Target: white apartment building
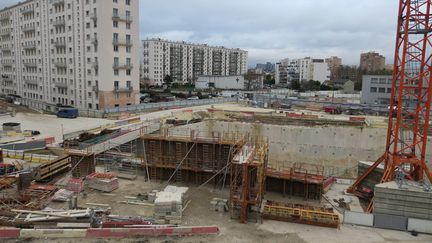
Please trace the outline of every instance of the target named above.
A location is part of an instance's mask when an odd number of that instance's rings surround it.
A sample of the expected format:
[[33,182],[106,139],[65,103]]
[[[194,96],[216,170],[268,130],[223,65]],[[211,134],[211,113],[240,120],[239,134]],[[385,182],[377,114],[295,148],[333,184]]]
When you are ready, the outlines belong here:
[[247,60],[248,52],[240,49],[231,49],[223,47],[216,47],[200,44],[195,44],[184,42],[179,42],[164,40],[157,38],[143,40],[143,63],[142,74],[144,81],[153,85],[162,85],[164,77],[170,75],[174,82],[183,83],[195,83],[199,76],[206,75],[225,76],[244,75],[247,71]]
[[318,81],[321,83],[323,83],[330,80],[330,71],[329,64],[324,61],[326,60],[322,59],[315,59],[308,57],[307,57],[300,60],[299,71],[299,77],[302,82],[311,80]]
[[29,0],[0,10],[0,51],[1,93],[18,97],[23,104],[38,109],[55,111],[55,106],[59,104],[72,106],[84,109],[100,109],[117,106],[124,106],[139,103],[139,0]]
[[275,83],[278,85],[289,85],[293,81],[299,81],[303,82],[311,80],[318,81],[322,83],[326,81],[330,80],[330,71],[329,64],[323,59],[313,59],[308,57],[301,59],[283,59],[278,63],[276,63],[275,70]]

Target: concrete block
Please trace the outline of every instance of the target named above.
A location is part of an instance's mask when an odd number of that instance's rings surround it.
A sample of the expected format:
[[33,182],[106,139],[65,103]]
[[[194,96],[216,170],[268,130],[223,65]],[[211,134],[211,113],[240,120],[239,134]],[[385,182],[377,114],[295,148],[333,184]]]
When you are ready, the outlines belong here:
[[408,218],[408,223],[407,230],[410,231],[414,231],[422,233],[432,234],[432,221],[430,220],[426,220],[418,219]]
[[344,213],[343,222],[345,224],[350,224],[366,226],[372,227],[373,226],[374,218],[373,214],[364,213],[358,212],[349,211],[345,211]]

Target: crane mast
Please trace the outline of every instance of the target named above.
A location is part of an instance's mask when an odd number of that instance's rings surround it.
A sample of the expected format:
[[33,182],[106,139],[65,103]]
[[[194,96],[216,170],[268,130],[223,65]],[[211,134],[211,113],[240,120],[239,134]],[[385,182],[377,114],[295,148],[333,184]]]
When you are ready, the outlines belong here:
[[380,164],[384,163],[384,173],[381,179],[381,183],[394,180],[396,173],[403,173],[408,180],[421,181],[428,179],[432,183],[432,175],[425,159],[430,116],[430,110],[432,94],[432,15],[431,10],[432,0],[399,0],[399,6],[392,86],[388,119],[388,127],[386,145],[386,150],[383,155],[358,178],[348,191],[362,197],[370,200],[367,212],[373,212],[373,200],[362,191],[361,186],[362,181]]

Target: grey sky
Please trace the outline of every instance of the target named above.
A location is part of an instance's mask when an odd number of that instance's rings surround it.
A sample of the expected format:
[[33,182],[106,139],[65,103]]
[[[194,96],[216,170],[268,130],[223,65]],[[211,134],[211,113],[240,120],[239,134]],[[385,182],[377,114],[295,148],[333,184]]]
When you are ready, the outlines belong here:
[[[198,43],[205,43],[230,47],[238,47],[249,51],[249,61],[251,65],[257,62],[276,61],[285,57],[297,58],[306,56],[325,57],[332,55],[337,55],[343,58],[344,64],[358,64],[360,52],[375,50],[385,55],[388,63],[392,63],[395,40],[395,34],[398,0],[244,0],[140,0],[140,34],[142,38],[153,37],[159,37],[175,40],[183,40]],[[0,0],[0,7],[6,6],[19,1],[13,0]]]

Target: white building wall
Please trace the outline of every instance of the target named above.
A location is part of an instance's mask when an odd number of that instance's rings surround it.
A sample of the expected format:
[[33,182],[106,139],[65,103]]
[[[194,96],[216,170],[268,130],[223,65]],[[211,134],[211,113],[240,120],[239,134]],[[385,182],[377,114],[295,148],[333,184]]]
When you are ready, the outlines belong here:
[[313,63],[312,67],[313,71],[312,76],[312,80],[317,81],[318,81],[322,84],[323,83],[330,80],[330,72],[328,64],[328,63],[323,62],[325,63]]
[[[117,2],[100,0],[30,0],[0,10],[0,47],[2,51],[0,52],[2,83],[0,90],[3,94],[11,94],[21,96],[23,103],[37,109],[52,109],[56,104],[69,105],[81,108],[99,109],[119,105],[136,104],[139,100],[138,92],[139,86],[139,0],[130,0],[130,6],[124,1]],[[129,73],[122,67],[117,76],[114,72],[113,63],[114,57],[119,57],[119,64],[126,64],[126,58],[130,58]],[[113,39],[114,32],[118,34],[120,43],[114,44]],[[121,92],[114,90],[114,81],[118,81]],[[118,10],[118,16],[113,16],[114,8]],[[126,35],[130,35],[131,40],[126,43]],[[114,45],[118,45],[118,51],[113,50]],[[113,26],[114,22],[118,22],[117,28]],[[128,11],[130,17],[125,17]],[[9,38],[5,32],[10,32]],[[125,27],[129,24],[130,28]]]

